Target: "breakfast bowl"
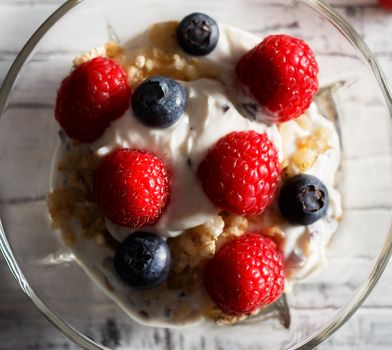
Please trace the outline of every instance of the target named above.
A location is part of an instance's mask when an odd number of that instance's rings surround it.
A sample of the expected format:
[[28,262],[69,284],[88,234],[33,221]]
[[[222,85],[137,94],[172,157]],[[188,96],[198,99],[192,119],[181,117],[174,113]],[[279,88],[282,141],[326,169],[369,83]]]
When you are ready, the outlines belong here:
[[[17,57],[2,86],[0,93],[0,247],[10,269],[22,289],[44,316],[66,336],[84,349],[307,349],[315,347],[346,322],[360,306],[379,279],[388,261],[392,248],[391,213],[392,209],[392,97],[380,67],[362,39],[346,21],[320,0],[239,0],[207,2],[164,0],[70,0],[57,10],[34,34]],[[75,57],[109,42],[124,46],[152,24],[167,21],[178,21],[193,12],[206,13],[219,23],[253,33],[261,39],[271,34],[284,34],[304,39],[313,50],[319,66],[319,89],[314,99],[319,111],[334,124],[340,139],[341,159],[335,185],[341,195],[343,209],[337,230],[329,241],[322,259],[315,264],[318,271],[303,280],[290,284],[281,298],[258,315],[233,325],[224,325],[206,321],[190,326],[147,325],[136,321],[125,312],[125,307],[94,279],[94,271],[77,262],[66,238],[53,228],[46,201],[53,188],[53,167],[59,142],[64,137],[54,117],[57,89],[70,71]]]

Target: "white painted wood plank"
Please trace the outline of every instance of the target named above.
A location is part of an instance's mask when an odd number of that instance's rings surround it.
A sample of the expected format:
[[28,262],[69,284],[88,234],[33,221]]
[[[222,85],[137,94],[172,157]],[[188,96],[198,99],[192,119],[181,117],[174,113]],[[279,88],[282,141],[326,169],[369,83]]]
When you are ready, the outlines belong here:
[[[54,4],[60,5],[66,1],[62,0],[2,0],[0,4],[16,4],[19,6],[29,5],[32,6],[40,6],[44,5],[48,3],[56,3]],[[335,6],[339,6],[344,7],[357,5],[358,6],[371,6],[377,4],[377,0],[329,0],[328,3]]]
[[392,198],[384,194],[387,193],[392,193],[392,182],[390,181],[392,172],[392,156],[373,156],[368,158],[363,158],[348,160],[343,163],[343,168],[342,172],[343,184],[341,188],[341,192],[345,202],[345,207],[351,209],[355,208],[392,207]]
[[37,6],[37,7],[45,5],[49,3],[51,4],[55,4],[58,6],[62,5],[67,0],[1,0],[1,5],[13,5],[22,7],[23,6]]
[[21,105],[25,104],[30,105],[34,104],[39,105],[54,105],[55,103],[56,94],[61,82],[64,78],[69,73],[72,68],[72,60],[75,55],[69,54],[65,54],[63,55],[52,55],[42,60],[37,58],[30,61],[24,68],[21,74],[20,84],[17,82],[14,88],[12,96],[9,102],[12,106],[14,104]]
[[68,350],[78,349],[78,347],[74,346],[45,319],[22,292],[6,266],[2,256],[0,258],[0,294],[1,298],[0,307],[0,349],[5,350],[17,349]]
[[0,86],[8,71],[11,66],[13,59],[1,59],[0,57]]
[[[66,1],[62,0],[2,0],[0,4],[17,4],[22,6],[25,5],[30,5],[41,6],[42,4],[53,3],[60,5]],[[344,7],[357,5],[358,6],[371,6],[377,4],[377,0],[329,0],[328,3],[335,6],[339,6]]]
[[377,4],[377,0],[328,0],[327,3],[336,7],[340,7],[361,6],[374,6]]
[[[16,3],[10,3],[0,4],[0,20],[7,29],[5,33],[7,40],[0,43],[0,51],[11,53],[17,52],[21,47],[25,41],[19,34],[20,30],[27,33],[32,33],[37,26],[48,16],[46,15],[58,7],[58,3],[44,2],[40,6],[34,5],[26,5],[21,6]],[[53,39],[47,39],[50,44],[50,50],[73,50],[77,52],[99,44],[101,42],[94,42],[92,38],[100,35],[99,30],[107,30],[103,25],[103,11],[98,2],[95,8],[90,8],[84,12],[82,3],[80,10],[80,16],[72,16],[72,26],[68,26],[68,35],[63,36],[63,40],[59,43],[56,31],[52,31]],[[265,34],[279,31],[283,31],[294,34],[298,31],[299,26],[307,28],[306,15],[302,15],[302,22],[297,22],[293,25],[292,9],[288,8],[283,10],[283,15],[281,9],[272,6],[266,10],[272,14],[264,19],[261,23],[258,13],[257,3],[255,3],[255,11],[247,13],[247,18],[239,18],[234,10],[232,15],[227,17],[230,24],[235,25],[243,25],[244,21],[248,24],[246,29],[253,30],[257,30]],[[122,20],[117,19],[117,23],[111,19],[111,12],[116,10],[106,9],[108,20],[113,26],[120,38],[127,39],[129,31],[129,14],[123,14]],[[132,23],[133,27],[144,28],[146,24],[143,18],[134,17]],[[371,15],[375,13],[383,15],[385,13],[376,8],[371,7],[362,9]],[[317,36],[317,31],[314,33],[314,29],[308,31],[310,37]],[[34,21],[24,21],[28,17],[32,17]],[[171,19],[176,14],[168,15],[167,19]],[[64,26],[68,18],[63,18]],[[158,11],[157,18],[162,17]],[[318,43],[323,42],[319,37]],[[10,21],[16,22],[11,25]],[[75,36],[80,39],[74,40]],[[118,12],[115,17],[119,17]],[[113,8],[116,4],[117,3],[113,3]],[[79,33],[83,33],[82,37]],[[45,46],[45,42],[41,45]]]
[[374,253],[380,251],[384,242],[386,234],[392,222],[392,209],[380,209],[368,210],[364,209],[350,210],[344,210],[343,219],[336,233],[332,238],[327,251],[327,255],[328,259],[339,260],[352,256],[365,259],[372,259],[375,257]]
[[[79,53],[101,44],[107,41],[108,37],[104,11],[100,2],[89,2],[89,6],[85,3],[79,5],[78,11],[70,16],[64,16],[58,24],[54,25],[50,31],[39,44],[39,49],[44,57],[49,53],[68,52]],[[0,43],[0,53],[3,55],[13,55],[21,49],[27,40],[44,20],[58,7],[58,4],[49,2],[38,6],[19,6],[16,4],[0,4],[0,22],[6,30],[2,35],[2,39]],[[27,34],[24,37],[19,34],[21,31]],[[27,22],[26,18],[33,18]]]
[[[14,5],[16,4],[19,6],[41,6],[50,3],[55,4],[59,6],[65,2],[65,0],[9,0],[1,0],[2,5],[6,4],[10,4]],[[328,3],[334,6],[339,6],[344,7],[357,5],[355,6],[372,6],[377,4],[377,0],[329,0]]]
[[[40,6],[18,6],[15,4],[10,3],[4,4],[0,3],[0,20],[2,31],[0,42],[0,53],[14,53],[20,50],[28,38],[48,16],[50,14],[58,7],[58,4],[49,1],[45,4],[41,4]],[[24,35],[19,34],[24,32]]]
[[392,324],[392,313],[388,310],[369,310],[365,308],[361,308],[348,323],[341,328],[335,335],[331,337],[317,348],[320,350],[355,350],[385,350],[391,348],[392,340],[392,332],[390,331]]
[[[53,350],[78,349],[67,341],[43,319],[24,297],[14,297],[18,292],[15,288],[14,296],[11,302],[1,304],[0,311],[0,324],[2,331],[2,350],[27,349]],[[364,305],[349,323],[344,326],[339,332],[320,347],[320,349],[345,349],[350,350],[354,349],[385,350],[392,342],[390,329],[392,313],[389,309],[379,309]],[[89,330],[98,340],[103,340],[113,327],[113,323],[106,322],[99,327]],[[117,339],[122,342],[127,342],[128,338],[133,336],[129,326],[115,322],[115,329],[119,330]],[[7,271],[0,270],[1,281],[14,285]],[[388,296],[389,290],[384,288],[392,284],[379,284],[380,293],[376,298]],[[166,334],[161,332],[146,339],[145,344],[151,345],[149,339],[165,339]],[[131,349],[152,350],[157,347],[140,347],[140,342],[138,346]],[[190,348],[180,347],[177,342],[173,349],[182,349],[187,350]],[[218,349],[215,344],[210,344],[213,346],[206,348],[211,350]],[[200,345],[194,349],[201,349]]]
[[[46,195],[48,190],[51,162],[57,139],[57,126],[53,117],[53,111],[49,109],[34,109],[25,111],[17,110],[9,110],[3,115],[1,123],[0,136],[4,142],[6,139],[6,146],[0,150],[0,160],[2,167],[0,174],[0,181],[2,185],[0,189],[1,198],[0,201],[5,202],[9,200],[24,198],[28,200],[32,200]],[[41,155],[38,162],[36,158],[31,156],[32,151],[39,152]]]

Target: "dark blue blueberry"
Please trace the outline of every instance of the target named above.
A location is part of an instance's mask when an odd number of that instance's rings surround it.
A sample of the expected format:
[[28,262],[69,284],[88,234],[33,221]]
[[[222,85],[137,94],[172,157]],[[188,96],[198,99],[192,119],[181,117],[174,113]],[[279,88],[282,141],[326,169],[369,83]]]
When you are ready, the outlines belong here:
[[325,215],[329,204],[329,196],[326,186],[317,178],[311,175],[299,174],[289,179],[282,187],[279,194],[278,201],[279,207],[283,217],[292,223],[303,225],[309,225],[317,221]]
[[144,124],[151,127],[164,128],[171,126],[178,120],[184,111],[186,100],[186,90],[181,84],[174,80],[166,77],[156,76],[144,80],[134,91],[132,99],[132,106],[135,116]]
[[218,42],[219,36],[219,28],[215,20],[205,14],[199,13],[192,13],[184,18],[180,23],[177,29],[177,38],[180,46],[187,54],[200,56],[208,54],[214,50]]
[[115,270],[123,281],[130,286],[139,289],[146,289],[151,288],[159,284],[167,278],[170,269],[171,261],[171,256],[169,248],[166,242],[160,237],[155,234],[146,232],[135,232],[128,237],[120,246],[117,250],[114,259]]

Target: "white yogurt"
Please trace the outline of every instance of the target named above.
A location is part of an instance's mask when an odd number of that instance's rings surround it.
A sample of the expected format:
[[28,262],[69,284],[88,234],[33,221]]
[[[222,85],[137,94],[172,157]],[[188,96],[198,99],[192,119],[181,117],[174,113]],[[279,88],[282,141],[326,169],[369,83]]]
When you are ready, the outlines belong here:
[[166,129],[154,129],[143,125],[133,116],[131,111],[127,112],[125,116],[113,122],[102,137],[91,146],[100,155],[104,155],[118,148],[138,148],[150,151],[159,156],[168,166],[172,177],[171,200],[166,211],[154,228],[155,232],[164,236],[175,236],[181,234],[183,230],[203,224],[213,219],[219,211],[204,194],[197,176],[197,171],[199,164],[208,152],[220,138],[233,131],[254,130],[261,133],[266,132],[270,139],[279,147],[280,143],[280,137],[277,128],[247,119],[240,115],[234,106],[227,98],[224,86],[217,81],[206,79],[201,79],[183,84],[186,88],[188,96],[185,111],[176,124]]
[[287,156],[294,152],[296,138],[307,136],[314,130],[320,127],[330,130],[330,136],[328,140],[329,149],[324,153],[319,155],[314,165],[304,173],[315,176],[321,180],[327,188],[329,196],[329,204],[327,212],[323,218],[308,226],[298,226],[286,224],[282,228],[285,233],[286,237],[284,244],[284,253],[287,268],[292,274],[291,279],[295,280],[299,280],[303,279],[313,272],[321,268],[326,264],[325,251],[332,235],[336,231],[338,224],[338,220],[342,214],[342,207],[340,194],[335,188],[335,176],[338,170],[340,163],[340,143],[338,135],[332,122],[323,117],[318,113],[316,105],[312,104],[307,113],[311,121],[312,126],[311,130],[306,131],[293,121],[289,122],[286,126],[289,126],[292,131],[289,138],[285,137],[283,151],[284,155]]

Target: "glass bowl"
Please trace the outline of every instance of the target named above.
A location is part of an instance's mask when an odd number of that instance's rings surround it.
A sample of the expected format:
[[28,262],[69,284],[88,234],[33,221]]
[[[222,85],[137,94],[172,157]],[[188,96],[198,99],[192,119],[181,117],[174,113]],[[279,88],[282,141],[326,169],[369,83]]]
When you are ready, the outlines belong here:
[[[329,7],[318,0],[275,1],[271,0],[217,0],[213,1],[173,0],[70,0],[58,9],[37,31],[19,54],[5,80],[0,93],[0,177],[1,215],[0,246],[8,265],[23,290],[42,313],[64,334],[85,349],[121,348],[128,349],[310,349],[323,341],[350,318],[373,288],[387,263],[392,247],[391,217],[392,199],[392,98],[382,73],[373,55],[352,27]],[[178,19],[194,11],[206,12],[220,21],[264,36],[273,33],[285,33],[304,38],[314,50],[320,66],[320,91],[330,91],[336,104],[335,113],[343,147],[342,173],[339,179],[339,187],[343,197],[344,217],[327,250],[328,265],[322,272],[295,286],[287,297],[291,313],[291,326],[285,329],[276,317],[270,317],[261,322],[248,322],[231,327],[219,327],[206,323],[197,327],[174,329],[144,327],[134,322],[87,277],[51,229],[45,199],[49,189],[52,159],[58,136],[58,127],[53,116],[55,94],[61,80],[70,70],[73,58],[80,53],[101,45],[110,39],[123,42],[156,21]]]

